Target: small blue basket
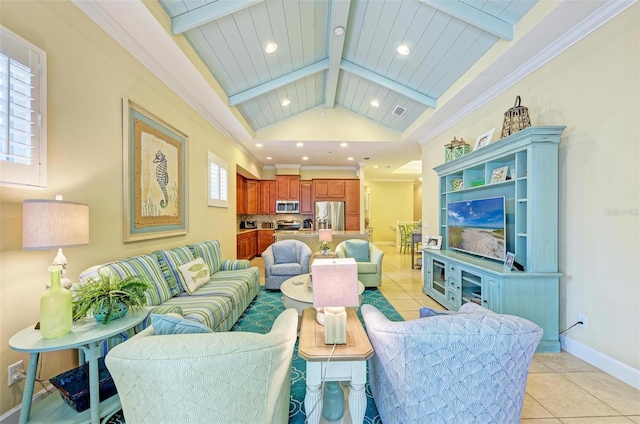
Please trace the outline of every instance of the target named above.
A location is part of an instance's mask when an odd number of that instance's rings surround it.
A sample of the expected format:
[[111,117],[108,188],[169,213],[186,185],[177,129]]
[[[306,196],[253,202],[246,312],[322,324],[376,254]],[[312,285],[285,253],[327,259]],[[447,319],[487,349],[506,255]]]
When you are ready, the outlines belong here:
[[[89,365],[86,363],[81,366],[58,375],[50,379],[51,384],[57,388],[65,402],[78,412],[84,411],[90,407],[89,384]],[[117,393],[115,384],[104,362],[104,357],[98,358],[99,380],[99,395],[100,401],[104,401]]]

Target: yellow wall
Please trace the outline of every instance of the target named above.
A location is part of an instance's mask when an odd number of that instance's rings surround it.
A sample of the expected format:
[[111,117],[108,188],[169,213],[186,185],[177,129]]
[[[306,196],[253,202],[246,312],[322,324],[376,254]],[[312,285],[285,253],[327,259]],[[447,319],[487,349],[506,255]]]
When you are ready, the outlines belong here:
[[396,242],[396,233],[391,227],[397,227],[397,221],[413,221],[414,206],[413,205],[413,182],[394,182],[368,181],[366,186],[370,186],[371,197],[370,226],[374,228],[373,236],[374,242]]
[[[578,342],[584,351],[597,355],[602,354],[640,371],[640,277],[638,261],[640,250],[639,201],[640,79],[640,5],[636,4],[599,29],[423,147],[423,218],[433,229],[438,222],[437,208],[430,207],[438,202],[437,176],[431,168],[442,163],[443,146],[454,137],[475,140],[477,136],[494,127],[500,135],[504,112],[512,106],[516,94],[521,96],[523,105],[528,107],[533,125],[567,125],[561,140],[559,155],[559,270],[564,273],[560,291],[560,326],[562,330],[576,323],[579,312],[588,316],[588,329],[576,328],[566,333],[566,337]],[[607,211],[619,209],[625,215],[611,216]]]
[[[235,201],[228,209],[207,207],[207,151],[211,151],[228,162],[231,172],[239,165],[245,169],[256,169],[254,164],[72,4],[67,1],[2,1],[1,24],[48,52],[48,189],[40,191],[0,187],[0,254],[0,400],[0,415],[20,403],[24,382],[7,388],[7,366],[22,359],[27,367],[28,355],[15,352],[8,347],[9,338],[18,331],[35,324],[39,317],[39,301],[48,277],[46,269],[55,255],[55,251],[22,251],[22,200],[30,198],[52,198],[59,192],[68,200],[87,202],[90,206],[90,242],[89,246],[65,249],[69,264],[68,274],[73,280],[85,268],[98,263],[197,241],[216,238],[222,242],[224,257],[235,258]],[[125,96],[189,136],[189,210],[190,228],[189,235],[123,244],[122,145],[122,111],[121,100]],[[76,365],[75,351],[42,354],[40,378],[47,379]],[[229,184],[230,199],[235,199],[235,184]]]

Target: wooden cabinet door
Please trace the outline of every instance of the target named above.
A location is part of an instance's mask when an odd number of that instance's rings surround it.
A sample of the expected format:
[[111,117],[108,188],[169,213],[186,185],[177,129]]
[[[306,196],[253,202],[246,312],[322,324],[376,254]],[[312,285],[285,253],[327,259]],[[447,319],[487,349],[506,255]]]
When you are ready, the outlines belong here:
[[274,231],[272,230],[266,231],[262,230],[258,232],[258,254],[262,254],[266,249],[269,246],[274,242]]
[[269,195],[268,186],[268,181],[258,181],[258,214],[268,214]]
[[346,180],[345,185],[345,214],[360,214],[360,197],[359,193],[360,189],[360,180]]
[[246,214],[258,214],[258,182],[255,180],[247,180],[247,205]]
[[237,236],[237,259],[246,259],[247,255],[247,241],[243,234]]
[[329,180],[313,180],[313,194],[316,199],[325,199],[330,197],[329,194],[330,193],[329,186]]
[[288,180],[288,183],[289,199],[286,200],[300,200],[300,180],[299,176],[290,176]]
[[268,214],[276,214],[276,201],[277,197],[276,188],[276,181],[274,180],[269,180],[267,186],[268,184]]
[[238,174],[236,181],[236,200],[237,214],[247,214],[247,185],[246,178]]
[[329,184],[329,197],[336,199],[341,199],[345,197],[345,181],[343,180],[332,180]]
[[312,181],[300,181],[300,214],[313,214],[312,189]]
[[360,219],[359,214],[357,215],[348,215],[348,213],[345,217],[345,230],[348,231],[359,231],[360,229]]
[[250,233],[248,240],[248,258],[246,259],[251,259],[257,255],[257,231]]
[[280,176],[276,176],[276,200],[299,200],[300,196],[300,180],[299,176],[285,175]]

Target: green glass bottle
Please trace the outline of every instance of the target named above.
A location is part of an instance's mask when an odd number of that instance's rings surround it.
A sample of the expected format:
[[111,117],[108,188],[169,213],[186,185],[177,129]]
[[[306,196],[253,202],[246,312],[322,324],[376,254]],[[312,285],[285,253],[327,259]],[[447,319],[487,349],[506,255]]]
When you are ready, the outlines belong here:
[[61,272],[61,266],[55,265],[48,268],[50,273],[51,287],[42,297],[40,301],[40,326],[41,336],[46,339],[51,339],[60,337],[70,332],[72,325],[72,296],[70,292],[62,287],[60,282]]

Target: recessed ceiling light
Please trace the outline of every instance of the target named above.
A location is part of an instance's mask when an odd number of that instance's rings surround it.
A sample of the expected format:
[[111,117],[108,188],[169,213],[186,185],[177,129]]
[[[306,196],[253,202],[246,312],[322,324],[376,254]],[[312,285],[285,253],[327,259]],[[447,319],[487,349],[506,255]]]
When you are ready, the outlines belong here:
[[334,29],[334,34],[338,36],[342,36],[344,34],[345,30],[343,27],[339,26]]
[[400,55],[406,56],[407,55],[410,53],[410,47],[404,44],[400,44],[402,45],[398,46],[397,51]]
[[377,169],[378,167],[379,169],[379,165],[374,165],[373,168]]
[[276,45],[278,44],[271,42],[273,43],[268,43],[265,47],[265,52],[270,53],[272,53],[276,51],[278,46]]
[[377,100],[373,100],[372,102],[371,100],[371,105],[374,107],[379,107],[380,105],[378,101]]
[[260,143],[256,143],[255,146],[259,148],[264,146]]
[[352,157],[348,157],[347,160],[349,161],[353,161],[354,158]]
[[281,104],[283,106],[288,106],[290,104],[290,100],[288,99],[284,99]]
[[266,159],[268,160],[272,160],[272,157],[271,156],[267,156]]
[[347,147],[348,145],[348,144],[344,142],[340,144],[340,147]]
[[304,144],[301,142],[297,142],[299,143],[296,143],[297,148],[298,147],[302,147]]
[[307,156],[303,156],[302,159],[303,160],[305,161],[309,159]]

